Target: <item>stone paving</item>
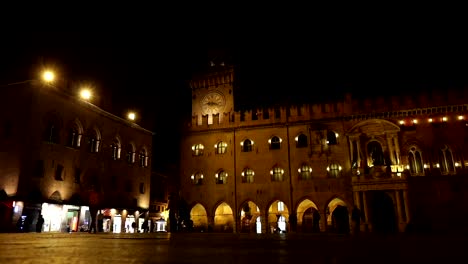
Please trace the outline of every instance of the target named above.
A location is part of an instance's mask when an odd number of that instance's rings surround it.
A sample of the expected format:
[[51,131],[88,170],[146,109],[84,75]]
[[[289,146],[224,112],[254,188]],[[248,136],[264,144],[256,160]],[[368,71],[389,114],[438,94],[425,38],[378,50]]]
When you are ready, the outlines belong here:
[[359,237],[321,234],[230,234],[206,233],[176,233],[124,234],[50,233],[20,233],[16,234],[0,234],[0,263],[108,263],[275,263],[318,263],[330,264],[353,263],[365,264],[398,263],[468,263],[468,238],[462,235],[452,236],[433,235],[407,236],[402,235],[392,236],[360,235]]

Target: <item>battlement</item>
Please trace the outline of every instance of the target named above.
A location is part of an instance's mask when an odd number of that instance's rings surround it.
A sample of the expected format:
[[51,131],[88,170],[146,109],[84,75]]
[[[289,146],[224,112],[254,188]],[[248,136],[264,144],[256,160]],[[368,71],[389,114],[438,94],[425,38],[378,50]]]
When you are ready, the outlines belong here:
[[238,127],[259,126],[271,125],[281,123],[303,122],[317,120],[330,120],[335,119],[348,120],[374,118],[395,118],[407,116],[424,115],[453,112],[468,112],[468,92],[459,90],[448,90],[444,91],[430,91],[416,95],[408,95],[359,99],[353,99],[351,94],[346,94],[344,100],[317,104],[310,104],[253,109],[213,115],[210,119],[208,115],[197,116],[193,116],[189,126],[191,130],[215,129],[222,128]]
[[234,71],[232,67],[226,66],[221,70],[215,71],[205,74],[193,77],[189,83],[190,89],[197,89],[215,87],[222,85],[231,85],[234,80]]

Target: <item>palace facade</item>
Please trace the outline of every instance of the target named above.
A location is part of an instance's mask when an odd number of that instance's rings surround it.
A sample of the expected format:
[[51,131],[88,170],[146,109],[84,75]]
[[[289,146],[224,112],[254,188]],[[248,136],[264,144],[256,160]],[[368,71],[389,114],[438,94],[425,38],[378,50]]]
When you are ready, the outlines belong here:
[[351,94],[344,95],[342,100],[305,105],[236,111],[234,102],[235,74],[234,67],[216,67],[212,70],[194,77],[190,83],[192,91],[192,122],[188,124],[181,145],[180,175],[181,195],[190,206],[194,229],[224,232],[290,232],[347,231],[353,222],[353,208],[361,220],[359,227],[361,231],[402,232],[410,229],[443,230],[463,225],[461,220],[468,215],[466,207],[468,183],[468,92],[459,90],[428,91],[424,93],[357,99]]
[[0,109],[0,170],[1,230],[6,232],[17,231],[23,232],[34,231],[38,218],[41,214],[45,220],[41,231],[48,232],[98,231],[105,232],[137,232],[147,217],[150,204],[150,185],[151,169],[150,162],[153,133],[132,122],[114,115],[57,87],[38,81],[28,81],[20,83],[1,86],[3,100]]

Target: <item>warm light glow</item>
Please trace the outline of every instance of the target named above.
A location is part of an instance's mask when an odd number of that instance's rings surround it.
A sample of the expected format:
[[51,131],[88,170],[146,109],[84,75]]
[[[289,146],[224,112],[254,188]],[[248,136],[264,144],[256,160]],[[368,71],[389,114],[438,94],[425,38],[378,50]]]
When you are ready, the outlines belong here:
[[43,76],[44,81],[48,82],[52,82],[53,81],[55,77],[53,72],[49,71],[46,71],[44,72],[42,78]]
[[130,112],[131,113],[128,113],[127,117],[129,118],[127,119],[134,121],[136,118],[136,114],[134,112]]
[[400,125],[403,125],[404,123],[403,119],[402,121],[401,119],[399,122]]
[[433,122],[433,119],[431,118],[428,119],[429,122]]
[[442,120],[443,121],[447,121],[447,117],[443,117]]
[[417,119],[413,119],[413,123],[416,124],[418,123],[418,120]]
[[459,120],[463,120],[464,118],[465,117],[461,115],[459,116],[458,117]]
[[86,89],[82,89],[80,92],[80,97],[85,100],[89,100],[90,99],[92,95],[90,90],[85,88]]
[[456,162],[455,161],[455,166],[458,167],[460,166],[460,163]]

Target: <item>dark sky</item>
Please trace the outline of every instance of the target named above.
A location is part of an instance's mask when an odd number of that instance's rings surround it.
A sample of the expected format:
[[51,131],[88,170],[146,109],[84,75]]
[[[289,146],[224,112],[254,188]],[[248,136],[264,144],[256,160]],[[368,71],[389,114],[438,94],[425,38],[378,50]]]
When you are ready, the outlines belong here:
[[[166,144],[179,134],[177,127],[182,116],[191,114],[190,91],[186,85],[191,73],[203,69],[213,57],[223,55],[223,59],[235,65],[239,78],[235,96],[238,107],[245,108],[288,102],[311,102],[338,97],[345,91],[352,91],[356,96],[364,93],[388,94],[400,91],[415,91],[437,87],[442,89],[456,87],[464,89],[468,81],[468,47],[462,32],[443,30],[408,28],[401,30],[350,30],[311,31],[286,29],[280,32],[273,30],[258,33],[252,30],[245,34],[241,32],[226,32],[230,34],[207,34],[202,31],[189,34],[178,32],[153,34],[149,32],[129,33],[85,32],[23,32],[2,35],[3,43],[0,49],[1,69],[0,76],[3,82],[28,79],[39,65],[54,65],[67,80],[93,84],[97,92],[109,100],[102,107],[121,117],[126,109],[136,109],[141,115],[140,125],[156,132],[155,145],[163,148],[171,148]],[[167,153],[161,152],[161,159],[169,159]]]

